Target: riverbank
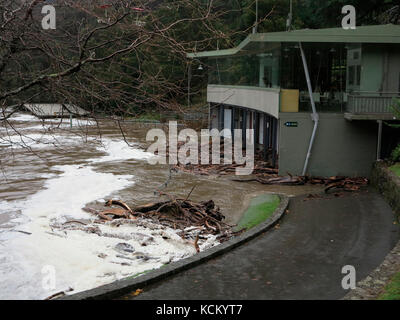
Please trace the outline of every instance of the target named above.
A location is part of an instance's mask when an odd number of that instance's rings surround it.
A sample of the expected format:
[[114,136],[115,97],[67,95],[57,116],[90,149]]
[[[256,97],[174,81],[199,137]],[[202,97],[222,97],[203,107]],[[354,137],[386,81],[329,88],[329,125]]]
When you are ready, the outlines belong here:
[[[106,299],[110,299],[122,296],[131,292],[135,293],[142,288],[146,286],[158,283],[184,271],[203,264],[208,261],[221,255],[231,251],[255,238],[269,230],[275,226],[283,216],[289,204],[289,198],[282,196],[280,199],[280,204],[269,218],[251,229],[232,239],[212,248],[199,253],[193,256],[165,266],[157,270],[145,274],[137,278],[130,277],[90,290],[76,294],[63,297],[62,300]],[[275,198],[268,198],[269,202]]]
[[[168,166],[148,164],[147,159],[153,156],[144,151],[146,130],[136,128],[128,123],[121,123],[126,134],[126,142],[121,135],[119,127],[109,121],[95,123],[84,120],[73,119],[73,127],[56,119],[43,122],[28,114],[16,114],[11,123],[22,135],[10,129],[0,130],[0,156],[2,160],[2,170],[0,191],[0,299],[42,299],[60,291],[64,291],[71,287],[76,291],[85,290],[103,285],[131,275],[136,275],[161,266],[166,263],[197,254],[193,244],[187,243],[168,228],[169,239],[163,239],[161,234],[155,236],[150,234],[155,240],[147,246],[141,246],[146,240],[141,229],[129,226],[113,227],[106,224],[89,229],[95,217],[83,211],[84,207],[104,210],[105,201],[112,199],[124,199],[130,207],[161,201],[158,191],[171,194],[178,198],[185,199],[190,191],[195,186],[190,199],[196,202],[213,199],[226,217],[225,222],[229,224],[237,224],[252,198],[262,194],[275,192],[288,195],[319,192],[320,186],[305,186],[301,188],[286,186],[263,186],[256,183],[241,184],[232,182],[228,177],[201,177],[179,172],[170,172]],[[136,264],[116,256],[125,256],[114,249],[121,249],[120,243],[128,243],[124,239],[133,232],[139,232],[130,244],[142,259]],[[42,288],[42,269],[46,266],[54,266],[57,277],[57,285],[55,289]],[[79,229],[91,230],[111,237],[99,237],[97,233],[88,233]],[[68,230],[54,228],[61,225]],[[130,246],[124,246],[129,252]]]

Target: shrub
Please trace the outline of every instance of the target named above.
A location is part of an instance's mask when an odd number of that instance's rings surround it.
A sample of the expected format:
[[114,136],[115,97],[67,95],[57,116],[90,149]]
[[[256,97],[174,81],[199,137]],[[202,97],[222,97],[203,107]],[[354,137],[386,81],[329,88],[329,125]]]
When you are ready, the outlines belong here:
[[400,160],[400,144],[392,151],[391,156],[391,161],[395,162],[399,162]]
[[[400,119],[400,99],[393,99],[393,104],[391,107],[392,110],[394,114],[397,119]],[[392,151],[391,156],[391,161],[395,162],[399,162],[400,160],[400,144]],[[391,127],[396,128],[400,128],[400,125],[396,124],[387,124]]]

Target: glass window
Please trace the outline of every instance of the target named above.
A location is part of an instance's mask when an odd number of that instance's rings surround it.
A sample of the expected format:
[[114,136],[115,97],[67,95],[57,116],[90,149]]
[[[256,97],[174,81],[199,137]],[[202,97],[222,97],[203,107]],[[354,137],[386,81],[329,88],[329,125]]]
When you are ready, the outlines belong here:
[[280,48],[273,50],[267,51],[260,53],[255,53],[239,56],[215,58],[209,59],[209,84],[244,86],[267,87],[278,88],[280,84]]
[[349,85],[354,85],[355,73],[355,66],[350,66],[349,69]]
[[361,78],[361,65],[358,65],[357,68],[357,81],[356,85],[359,86],[360,86]]

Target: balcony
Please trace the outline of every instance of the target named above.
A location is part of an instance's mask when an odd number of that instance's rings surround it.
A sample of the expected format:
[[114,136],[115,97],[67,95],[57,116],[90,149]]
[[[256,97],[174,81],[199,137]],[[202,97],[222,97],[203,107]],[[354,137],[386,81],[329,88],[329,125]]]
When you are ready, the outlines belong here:
[[400,93],[390,93],[368,92],[364,92],[362,93],[353,93],[348,95],[348,99],[346,111],[345,118],[349,120],[394,120],[395,118],[391,108],[393,104],[393,100],[396,98],[400,99]]

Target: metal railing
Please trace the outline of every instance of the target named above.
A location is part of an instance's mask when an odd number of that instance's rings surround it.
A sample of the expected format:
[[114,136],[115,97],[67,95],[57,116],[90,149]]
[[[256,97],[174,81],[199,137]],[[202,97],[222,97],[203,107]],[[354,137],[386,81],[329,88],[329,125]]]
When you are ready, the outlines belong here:
[[395,98],[400,99],[400,93],[372,93],[364,92],[359,94],[352,94],[348,95],[347,112],[354,113],[392,113],[391,107]]

